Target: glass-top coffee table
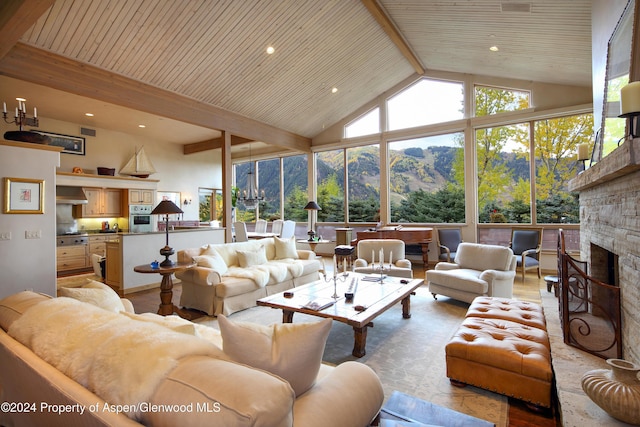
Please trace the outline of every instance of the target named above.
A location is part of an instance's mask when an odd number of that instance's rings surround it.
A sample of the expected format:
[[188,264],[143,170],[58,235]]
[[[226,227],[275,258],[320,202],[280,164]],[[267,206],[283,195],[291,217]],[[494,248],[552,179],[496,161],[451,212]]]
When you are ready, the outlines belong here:
[[[327,281],[321,280],[260,299],[256,304],[283,310],[283,323],[291,323],[296,312],[319,317],[329,318],[352,326],[354,330],[354,346],[352,354],[356,357],[361,357],[365,355],[367,328],[373,325],[372,321],[378,316],[399,302],[402,303],[402,318],[410,318],[410,296],[415,293],[416,289],[423,284],[423,279],[409,279],[388,276],[380,283],[380,275],[352,273],[348,273],[347,277],[343,279],[343,274],[339,274],[334,295],[334,281],[328,277]],[[353,298],[344,297],[348,291],[353,291]],[[354,286],[350,289],[352,282]]]

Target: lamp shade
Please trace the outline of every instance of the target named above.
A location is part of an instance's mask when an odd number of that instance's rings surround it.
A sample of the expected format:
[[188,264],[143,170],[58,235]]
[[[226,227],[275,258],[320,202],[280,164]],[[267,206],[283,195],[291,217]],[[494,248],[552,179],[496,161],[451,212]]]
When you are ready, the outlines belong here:
[[304,206],[304,210],[317,210],[315,211],[321,210],[320,206],[314,201],[309,201],[305,207]]
[[169,200],[163,200],[155,207],[151,213],[152,215],[173,214],[178,214],[183,212],[179,207]]

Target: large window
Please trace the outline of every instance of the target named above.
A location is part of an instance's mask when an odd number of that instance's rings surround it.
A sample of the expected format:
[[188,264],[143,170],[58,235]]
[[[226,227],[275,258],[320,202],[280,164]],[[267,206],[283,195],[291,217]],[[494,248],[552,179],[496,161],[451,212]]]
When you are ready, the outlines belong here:
[[307,221],[308,217],[307,211],[303,209],[308,201],[308,164],[306,155],[300,155],[283,158],[284,198],[284,219],[289,219],[302,222]]
[[530,104],[530,93],[527,91],[521,91],[494,87],[482,86],[476,85],[474,95],[475,103],[475,116],[486,116],[504,112],[515,111],[529,108]]
[[379,108],[374,108],[374,109],[361,116],[345,126],[345,137],[350,138],[367,135],[378,133],[380,132],[380,121],[379,114],[380,116]]
[[317,173],[316,177],[317,187],[317,202],[321,209],[318,213],[318,222],[344,222],[345,218],[344,200],[345,200],[344,172],[345,168],[344,159],[344,149],[335,150],[316,153],[316,157]]
[[[568,183],[579,171],[582,166],[576,162],[577,145],[590,143],[593,132],[593,114],[587,114],[533,121],[533,132],[534,156],[530,153],[529,123],[476,130],[479,223],[579,223],[579,203],[577,194],[569,192]],[[532,216],[530,165],[532,157],[534,161],[535,178],[533,185],[536,196],[535,210],[536,218],[534,222]]]
[[462,83],[426,79],[422,79],[391,98],[387,102],[388,130],[396,130],[461,119],[464,115],[464,92]]
[[569,192],[568,187],[569,180],[575,177],[581,167],[576,161],[575,153],[579,144],[591,144],[593,128],[593,114],[586,114],[538,121],[534,124],[534,136],[536,167],[536,211],[538,223],[579,223],[579,205],[578,194]]
[[258,187],[262,193],[263,189],[265,200],[259,203],[259,218],[269,221],[280,217],[280,165],[280,158],[258,161],[257,163],[258,177]]
[[390,199],[391,211],[391,222],[406,223],[465,223],[464,162],[464,137],[462,133],[444,135],[389,142]]
[[479,222],[484,223],[531,223],[531,209],[530,174],[528,150],[523,149],[524,144],[528,148],[529,134],[529,124],[517,124],[476,130],[477,197],[478,202]]
[[368,146],[347,149],[346,152],[348,165],[347,169],[349,222],[377,222],[380,218],[379,212],[380,204],[380,160],[379,147],[377,144]]

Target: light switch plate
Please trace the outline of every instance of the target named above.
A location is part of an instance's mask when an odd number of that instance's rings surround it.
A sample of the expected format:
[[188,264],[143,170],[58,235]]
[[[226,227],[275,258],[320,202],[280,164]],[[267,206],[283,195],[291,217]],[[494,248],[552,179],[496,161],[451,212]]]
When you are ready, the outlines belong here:
[[1,232],[0,235],[0,240],[11,240],[11,232]]
[[26,230],[25,233],[25,238],[28,239],[40,239],[41,237],[41,230]]

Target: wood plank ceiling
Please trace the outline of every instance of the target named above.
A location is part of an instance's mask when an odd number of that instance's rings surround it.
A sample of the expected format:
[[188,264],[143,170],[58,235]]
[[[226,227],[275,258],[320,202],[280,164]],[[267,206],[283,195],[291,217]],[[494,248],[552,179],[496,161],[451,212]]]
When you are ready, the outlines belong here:
[[[389,0],[295,0],[281,1],[237,0],[101,0],[57,0],[20,38],[13,51],[29,52],[20,46],[36,49],[171,93],[202,105],[208,105],[227,112],[309,139],[417,71],[421,64],[425,69],[489,75],[563,84],[591,86],[591,0],[545,0],[517,1],[473,0],[459,1]],[[394,41],[370,11],[372,6],[379,6],[399,35]],[[0,61],[0,74],[21,80],[20,73],[3,68],[3,61],[16,60],[10,51]],[[406,42],[408,52],[416,54],[414,63],[407,60],[408,54],[399,47],[398,40]],[[268,45],[276,49],[271,56],[264,52]],[[489,52],[490,45],[499,45],[500,52]],[[0,87],[0,96],[8,96],[7,91]],[[115,104],[136,108],[125,101]],[[40,106],[45,100],[33,100]]]

